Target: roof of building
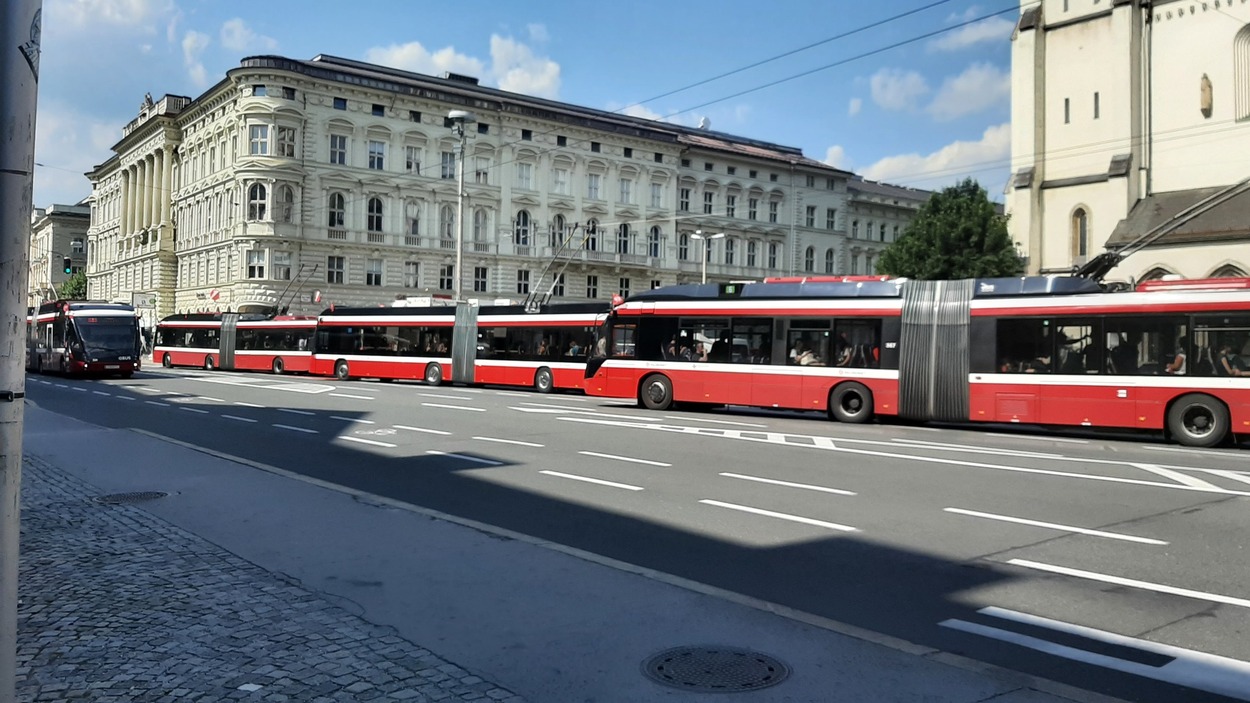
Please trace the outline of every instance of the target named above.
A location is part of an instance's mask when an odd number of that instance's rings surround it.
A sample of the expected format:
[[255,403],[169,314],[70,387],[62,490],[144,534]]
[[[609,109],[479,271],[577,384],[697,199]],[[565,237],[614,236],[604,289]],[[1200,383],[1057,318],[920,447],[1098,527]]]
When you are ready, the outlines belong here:
[[[1223,190],[1227,186],[1219,186],[1152,194],[1138,201],[1126,217],[1118,223],[1107,242],[1107,248],[1117,248],[1125,246],[1167,222],[1178,214]],[[1152,246],[1244,239],[1250,237],[1250,222],[1244,215],[1250,208],[1250,190],[1234,196],[1159,238]]]
[[930,191],[903,186],[884,183],[856,177],[848,182],[847,187],[848,191],[856,191],[872,195],[917,201],[926,201],[934,193]]

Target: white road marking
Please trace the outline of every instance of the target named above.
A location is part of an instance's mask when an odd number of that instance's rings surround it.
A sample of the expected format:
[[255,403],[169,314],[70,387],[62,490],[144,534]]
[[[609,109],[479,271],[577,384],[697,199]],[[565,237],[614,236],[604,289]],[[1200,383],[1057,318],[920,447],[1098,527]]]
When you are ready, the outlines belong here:
[[277,408],[278,412],[283,412],[291,414],[295,414],[305,416],[313,416],[315,412],[294,409],[286,408]]
[[471,401],[476,399],[471,397],[452,395],[448,395],[429,393],[418,393],[419,396],[440,399],[454,400]]
[[451,432],[439,430],[401,425],[394,425],[395,428],[410,431],[440,435],[451,435]]
[[86,394],[87,390],[86,388],[76,387],[72,387],[72,390],[79,392],[84,392]]
[[391,448],[397,447],[396,444],[366,439],[347,436],[339,436],[337,439],[370,445]]
[[132,401],[136,400],[136,398],[122,395],[117,395],[116,398],[121,400]]
[[546,475],[590,483],[600,485],[634,491],[642,491],[644,487],[635,486],[603,480],[547,470],[543,470],[538,473]]
[[208,414],[209,411],[197,408],[187,407],[180,407],[180,410],[196,413],[203,414]]
[[332,392],[328,394],[331,397],[336,397],[356,399],[365,400],[376,400],[372,397]]
[[227,414],[223,414],[222,417],[225,418],[244,422],[253,423],[257,422],[257,420],[249,418],[231,415]]
[[432,450],[427,450],[427,454],[457,458],[490,466],[501,466],[504,462],[483,459],[455,453],[444,452]]
[[763,424],[729,421],[683,416],[664,415],[664,419],[685,420],[708,423],[757,428],[767,428],[768,426]]
[[765,478],[732,473],[721,472],[720,476],[776,485],[848,496],[853,496],[858,495],[854,492],[832,488]]
[[342,416],[333,415],[329,418],[348,422],[364,424],[376,424],[375,421],[357,418],[353,418]]
[[896,438],[894,442],[905,443],[910,448],[919,448],[946,451],[957,451],[971,453],[1057,459],[1063,456],[1052,453],[1037,452],[1026,450],[1000,449],[982,446],[956,444],[903,438]]
[[262,405],[251,403],[239,401],[235,401],[233,405],[240,405],[238,406],[257,408],[262,408],[267,407]]
[[[589,410],[556,406],[536,407],[524,407],[508,406],[508,409],[526,413],[590,416],[594,417],[623,419],[637,421],[644,418],[640,415],[634,415],[612,414]],[[528,403],[524,405],[537,405]]]
[[479,412],[485,412],[484,408],[451,405],[423,402],[422,405],[428,407]]
[[759,515],[840,531],[853,532],[858,531],[857,528],[819,520],[761,509],[708,499],[698,501],[703,504],[726,508]]
[[496,392],[496,395],[510,397],[533,397],[529,394],[513,392],[501,392]]
[[1244,483],[1250,484],[1250,474],[1235,471],[1210,469],[1206,472],[1236,481]]
[[1090,444],[1089,440],[1043,436],[1035,436],[1024,434],[1014,434],[986,432],[985,435],[1006,438],[1014,440],[1017,439],[1023,439],[1061,443],[1082,444]]
[[1153,464],[1131,462],[1129,465],[1164,477],[1172,479],[1183,485],[1206,490],[1215,489],[1220,487],[1196,477]]
[[671,467],[672,464],[661,462],[615,455],[586,451],[579,451],[578,453],[583,455],[611,459],[628,462],[663,467]]
[[1166,541],[1123,534],[1039,521],[962,509],[947,507],[944,511],[957,514],[1007,522],[1065,531],[1087,535],[1154,545],[1168,545]]
[[199,396],[199,399],[207,401],[216,402],[226,402],[225,400],[213,397],[203,396]]
[[65,384],[61,383],[55,383],[54,385],[58,388],[65,388],[69,387]]
[[1166,447],[1147,445],[1142,445],[1137,448],[1155,451],[1173,452],[1235,459],[1240,460],[1244,454],[1234,450],[1227,451],[1213,450],[1208,450],[1178,447]]
[[494,438],[482,436],[474,436],[473,439],[483,441],[500,443],[532,447],[544,447],[545,445],[537,443],[523,441],[498,438]]
[[109,396],[113,394],[109,394],[111,393],[95,390],[97,391],[93,391],[94,394],[104,396]]
[[953,619],[941,622],[943,626],[1034,649],[1038,651],[1135,675],[1245,700],[1250,689],[1250,663],[1238,660],[1140,639],[1002,608],[988,607],[977,611],[983,615],[1048,629],[1097,641],[1173,658],[1170,662],[1155,666],[1104,655],[990,626]]
[[274,427],[296,431],[300,432],[305,433],[315,434],[320,433],[316,430],[281,424],[275,424],[271,425]]
[[1064,567],[1057,566],[1021,559],[1011,559],[1007,563],[1016,566],[1092,580],[1143,589],[1155,592],[1171,594],[1189,598],[1250,608],[1250,600],[1229,596],[1170,586]]
[[164,407],[170,407],[170,404],[154,401],[145,401],[145,403],[150,404],[157,406]]

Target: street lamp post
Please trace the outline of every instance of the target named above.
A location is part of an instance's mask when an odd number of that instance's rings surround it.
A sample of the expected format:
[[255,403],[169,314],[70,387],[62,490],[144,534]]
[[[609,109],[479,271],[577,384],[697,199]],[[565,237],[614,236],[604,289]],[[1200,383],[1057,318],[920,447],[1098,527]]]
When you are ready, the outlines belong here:
[[707,283],[707,262],[709,255],[710,240],[720,239],[725,237],[727,233],[723,232],[713,234],[704,234],[701,230],[697,230],[691,234],[692,238],[703,241],[702,265],[702,283]]
[[465,126],[476,122],[476,117],[472,112],[461,110],[451,110],[448,115],[454,133],[458,139],[455,152],[457,171],[456,249],[454,270],[455,284],[454,289],[456,302],[462,299],[463,284],[463,276],[462,267],[464,218],[463,213],[465,192],[464,188],[465,168],[464,159],[466,136]]

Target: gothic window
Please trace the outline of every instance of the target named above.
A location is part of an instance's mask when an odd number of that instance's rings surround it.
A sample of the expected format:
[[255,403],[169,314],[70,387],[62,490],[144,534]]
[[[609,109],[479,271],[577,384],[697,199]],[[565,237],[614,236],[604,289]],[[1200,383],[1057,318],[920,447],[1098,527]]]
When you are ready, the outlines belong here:
[[1072,215],[1072,252],[1074,257],[1082,258],[1088,256],[1088,217],[1085,208],[1077,208]]

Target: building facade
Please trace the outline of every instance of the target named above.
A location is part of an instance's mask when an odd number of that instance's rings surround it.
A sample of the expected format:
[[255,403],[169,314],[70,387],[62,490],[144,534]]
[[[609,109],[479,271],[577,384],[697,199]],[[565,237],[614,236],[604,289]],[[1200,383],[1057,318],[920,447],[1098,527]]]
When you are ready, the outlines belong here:
[[[54,204],[45,208],[37,209],[32,213],[30,242],[29,246],[28,307],[36,307],[43,302],[57,299],[62,285],[75,274],[86,270],[88,232],[90,224],[90,208],[86,205],[66,205]],[[64,262],[67,257],[70,263],[69,272],[65,271]]]
[[[753,279],[806,272],[847,273],[870,270],[882,241],[848,232],[849,210],[866,207],[892,240],[908,208],[899,208],[849,173],[805,157],[798,149],[721,133],[625,116],[482,87],[473,78],[451,74],[437,78],[329,56],[305,61],[263,55],[248,58],[198,98],[148,96],[106,161],[87,174],[92,184],[87,271],[91,296],[128,302],[135,293],[155,302],[157,314],[211,310],[317,312],[329,305],[369,305],[460,288],[468,298],[524,300],[531,292],[551,293],[553,301],[584,301],[681,282]],[[449,112],[471,112],[461,137]],[[458,237],[462,238],[462,273],[455,270]],[[465,169],[462,201],[457,188],[460,165]]]
[[[1235,0],[1021,0],[1022,13],[1012,39],[1012,177],[1007,198],[1012,236],[1027,257],[1029,273],[1067,272],[1109,248],[1133,250],[1107,278],[1138,281],[1173,274],[1191,278],[1250,274],[1250,199],[1238,185],[1250,177],[1250,163],[1240,156],[1250,144],[1250,4]],[[1141,240],[1153,231],[1158,239]]]

